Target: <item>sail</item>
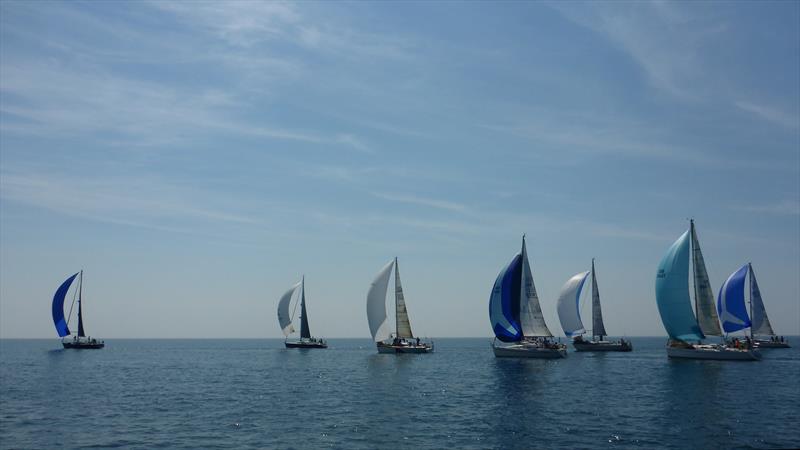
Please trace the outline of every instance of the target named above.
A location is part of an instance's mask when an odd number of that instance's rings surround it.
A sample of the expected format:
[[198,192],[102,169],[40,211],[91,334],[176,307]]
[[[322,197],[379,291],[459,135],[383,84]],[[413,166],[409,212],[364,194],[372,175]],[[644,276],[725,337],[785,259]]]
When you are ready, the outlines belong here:
[[697,321],[704,335],[709,336],[721,336],[722,334],[719,323],[714,296],[706,269],[703,256],[700,248],[695,227],[693,222],[691,222],[691,232],[692,238],[695,297],[697,317]]
[[745,282],[749,266],[746,264],[730,275],[720,288],[717,306],[723,329],[727,333],[738,331],[750,327],[751,323],[748,317],[744,294]]
[[388,286],[388,282],[394,262],[394,259],[383,267],[372,282],[367,295],[367,316],[371,334],[375,342],[379,342],[389,338],[391,331],[387,320],[386,307],[386,293]]
[[299,282],[293,286],[280,298],[277,309],[279,325],[284,335],[288,337],[292,333],[296,330],[293,327],[289,311],[291,299],[296,290],[301,286],[301,282]]
[[752,333],[755,335],[775,335],[767,315],[752,266],[750,264],[750,285],[751,293]]
[[76,273],[64,281],[57,290],[53,298],[52,305],[52,315],[55,327],[58,333],[59,337],[63,337],[69,335],[70,331],[68,327],[67,322],[64,315],[63,304],[68,291],[73,281],[78,275],[80,273]]
[[397,337],[409,339],[413,338],[404,297],[400,279],[397,258],[395,258],[395,296],[396,306],[396,331]]
[[303,278],[301,286],[301,333],[300,331],[301,338],[306,338],[310,339],[311,337],[310,329],[308,320],[305,297],[304,278]]
[[667,332],[672,339],[685,340],[701,340],[704,336],[697,323],[692,310],[688,287],[689,257],[689,232],[688,230],[671,245],[659,264],[655,284],[656,301],[663,324]]
[[490,296],[489,313],[491,325],[496,337],[503,342],[513,342],[520,341],[523,337],[520,321],[520,297],[522,262],[521,255],[516,255],[512,260],[498,275]]
[[521,289],[522,297],[519,304],[521,309],[520,316],[521,328],[524,336],[535,336],[550,337],[552,334],[545,323],[536,289],[533,280],[525,243],[525,238],[523,235],[522,251],[521,249],[522,259]]
[[607,335],[606,331],[604,327],[600,302],[599,292],[596,279],[596,274],[594,262],[592,258],[592,335],[602,337]]
[[83,271],[80,272],[79,283],[78,308],[78,337],[85,337],[86,335],[84,329],[83,323],[82,306],[82,283]]
[[557,310],[563,331],[567,337],[571,337],[582,334],[586,331],[585,330],[580,317],[579,308],[579,301],[583,286],[590,272],[582,272],[570,278],[561,289],[557,303]]

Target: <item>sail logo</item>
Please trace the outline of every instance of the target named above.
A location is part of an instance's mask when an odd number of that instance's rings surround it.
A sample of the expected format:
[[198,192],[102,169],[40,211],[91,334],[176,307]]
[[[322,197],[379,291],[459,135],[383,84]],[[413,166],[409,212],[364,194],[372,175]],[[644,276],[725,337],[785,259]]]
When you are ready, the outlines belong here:
[[657,278],[665,278],[666,276],[665,270],[663,269],[659,269],[657,274]]

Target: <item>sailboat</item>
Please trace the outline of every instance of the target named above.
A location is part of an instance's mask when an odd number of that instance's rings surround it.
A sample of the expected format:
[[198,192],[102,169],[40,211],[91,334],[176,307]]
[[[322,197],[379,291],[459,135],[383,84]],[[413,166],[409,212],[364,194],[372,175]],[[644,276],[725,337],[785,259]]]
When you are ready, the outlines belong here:
[[[286,339],[295,331],[292,321],[292,318],[299,302],[301,308],[300,320],[301,324],[300,339],[295,341],[285,340],[285,348],[327,348],[327,342],[323,339],[312,337],[310,330],[306,305],[304,282],[304,275],[300,282],[291,287],[279,300],[277,309],[279,325]],[[295,303],[295,311],[292,312],[292,316],[289,315],[290,304],[295,292],[299,290],[299,301]]]
[[[62,344],[65,349],[100,349],[104,347],[104,341],[100,341],[85,334],[84,326],[82,304],[82,286],[83,270],[71,276],[64,281],[57,290],[53,298],[52,305],[52,315],[55,327],[58,334],[62,339]],[[73,335],[69,329],[68,324],[76,298],[78,306],[78,333]],[[77,290],[73,292],[73,298],[67,318],[65,318],[64,311],[64,302],[71,286],[76,277],[78,278],[78,286]]]
[[508,265],[501,270],[494,284],[489,301],[489,318],[495,337],[492,346],[495,357],[554,358],[566,357],[566,346],[552,340],[552,334],[545,323],[540,304],[533,280],[525,243],[525,236],[523,235],[521,252],[514,257]]
[[[371,334],[379,353],[428,353],[434,350],[433,342],[422,342],[419,337],[415,338],[412,332],[400,279],[397,259],[396,257],[381,269],[371,284],[367,296],[367,315]],[[386,311],[386,295],[391,272],[394,267],[395,283],[395,333],[391,332]]]
[[[693,220],[689,229],[674,242],[662,259],[658,268],[655,285],[656,301],[663,324],[670,338],[667,345],[667,355],[672,358],[730,360],[760,360],[760,353],[754,348],[737,348],[723,344],[703,344],[702,340],[707,336],[722,336],[715,304]],[[691,256],[695,298],[695,312],[693,315],[689,287],[690,242],[692,250]]]
[[[718,298],[717,307],[725,333],[729,333],[750,328],[750,339],[756,348],[789,348],[789,342],[776,336],[768,319],[751,263],[747,263],[730,275],[721,288]],[[749,274],[750,312],[749,317],[745,305],[745,279]],[[756,339],[757,335],[770,337],[768,339]]]
[[[600,304],[599,291],[597,285],[594,259],[592,259],[592,271],[582,272],[571,277],[562,288],[557,304],[557,309],[562,328],[566,336],[573,338],[573,345],[577,351],[607,351],[626,352],[632,350],[632,343],[623,339],[616,341],[608,341],[603,339],[606,335]],[[582,335],[586,332],[580,317],[580,301],[583,285],[591,273],[592,303],[592,340],[584,340]]]

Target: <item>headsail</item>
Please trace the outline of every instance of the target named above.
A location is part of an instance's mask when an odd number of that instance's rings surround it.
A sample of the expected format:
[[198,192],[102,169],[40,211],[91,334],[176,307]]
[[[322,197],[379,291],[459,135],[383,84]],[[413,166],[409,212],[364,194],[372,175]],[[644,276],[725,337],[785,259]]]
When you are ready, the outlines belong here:
[[567,337],[571,337],[582,334],[585,332],[579,313],[579,302],[583,286],[590,272],[582,272],[570,278],[561,289],[557,303],[557,309],[562,328]]
[[367,296],[367,314],[370,331],[375,342],[379,342],[389,338],[391,331],[387,320],[386,307],[386,294],[389,279],[394,260],[390,260],[379,272],[370,287]]
[[592,275],[592,335],[602,337],[607,335],[604,325],[600,302],[599,292],[596,279],[596,274],[594,262],[593,258],[591,271]]
[[664,327],[671,338],[681,340],[701,340],[704,336],[693,314],[688,290],[689,248],[690,233],[688,230],[671,245],[659,264],[656,278],[655,289],[657,304]]
[[409,339],[413,338],[404,297],[399,274],[399,268],[397,258],[395,258],[395,285],[396,319],[396,333],[397,337]]
[[279,325],[284,335],[288,337],[292,333],[296,330],[293,327],[289,311],[290,303],[293,295],[297,289],[301,286],[301,282],[299,282],[293,286],[280,298],[277,311],[278,315]]
[[752,308],[752,333],[755,335],[775,335],[767,315],[753,269],[751,264],[749,264],[750,272],[750,284]]
[[744,294],[745,282],[749,266],[746,264],[730,275],[720,288],[717,307],[724,331],[728,333],[738,331],[750,327],[751,323],[748,317]]
[[308,321],[306,305],[305,299],[304,278],[301,281],[301,338],[306,338],[310,339],[311,337],[310,329]]
[[55,327],[58,333],[59,337],[63,337],[69,335],[70,331],[68,327],[67,322],[64,316],[63,305],[66,295],[72,283],[79,274],[78,272],[64,281],[57,290],[52,301],[52,315]]
[[550,337],[552,334],[545,323],[539,300],[534,283],[528,258],[525,242],[525,237],[523,234],[522,251],[521,249],[522,261],[521,286],[520,315],[521,330],[524,336],[531,336]]
[[690,224],[692,242],[695,295],[697,321],[704,335],[709,336],[722,336],[714,298],[714,294],[711,287],[696,231],[693,220]]
[[520,321],[520,295],[522,264],[521,255],[516,255],[512,260],[499,274],[494,285],[490,296],[489,309],[490,322],[496,337],[503,342],[513,342],[520,341],[523,336]]

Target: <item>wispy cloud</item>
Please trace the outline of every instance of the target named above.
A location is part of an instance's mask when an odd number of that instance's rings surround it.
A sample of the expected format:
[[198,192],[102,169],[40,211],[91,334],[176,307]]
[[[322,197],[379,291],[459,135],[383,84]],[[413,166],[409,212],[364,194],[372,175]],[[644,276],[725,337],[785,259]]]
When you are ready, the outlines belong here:
[[738,101],[734,103],[740,109],[753,114],[761,118],[774,123],[778,125],[792,129],[796,129],[800,128],[800,117],[788,113],[777,108],[744,101]]
[[378,198],[391,201],[416,205],[457,212],[462,212],[467,210],[466,206],[462,204],[454,202],[415,196],[413,195],[396,194],[377,192],[373,192],[372,195]]
[[800,201],[794,200],[785,200],[775,203],[756,204],[748,205],[736,205],[731,208],[738,211],[757,213],[762,213],[774,215],[786,215],[795,216],[800,215]]

